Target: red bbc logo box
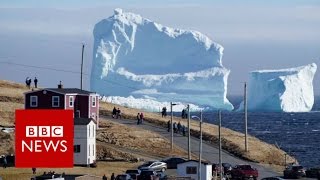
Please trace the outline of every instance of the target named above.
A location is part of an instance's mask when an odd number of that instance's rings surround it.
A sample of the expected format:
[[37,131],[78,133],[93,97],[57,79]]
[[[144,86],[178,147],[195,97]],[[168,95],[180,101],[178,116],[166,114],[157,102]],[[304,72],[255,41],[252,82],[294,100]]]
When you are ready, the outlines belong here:
[[50,167],[54,168],[63,167],[73,167],[73,147],[74,129],[73,110],[16,110],[15,117],[15,125],[16,129],[15,134],[15,149],[16,155],[15,162],[15,166],[20,168],[35,167]]

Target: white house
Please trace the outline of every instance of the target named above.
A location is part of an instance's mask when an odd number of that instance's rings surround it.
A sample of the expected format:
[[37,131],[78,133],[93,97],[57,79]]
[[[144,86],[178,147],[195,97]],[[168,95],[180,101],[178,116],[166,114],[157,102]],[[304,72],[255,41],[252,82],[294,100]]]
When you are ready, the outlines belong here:
[[74,164],[77,165],[88,165],[93,164],[96,160],[96,122],[94,119],[90,118],[75,118],[74,123]]
[[[198,180],[198,173],[199,161],[194,160],[190,160],[183,163],[178,164],[177,167],[177,173],[179,177],[189,177],[193,179]],[[204,162],[202,162],[201,165],[201,180],[211,180],[212,178],[212,165],[208,163]]]

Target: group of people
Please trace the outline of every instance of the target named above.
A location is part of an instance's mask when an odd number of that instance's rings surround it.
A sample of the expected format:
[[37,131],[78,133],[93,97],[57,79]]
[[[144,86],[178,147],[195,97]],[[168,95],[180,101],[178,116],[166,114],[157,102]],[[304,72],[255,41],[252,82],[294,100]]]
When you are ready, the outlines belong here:
[[[31,88],[31,84],[32,82],[31,78],[27,77],[25,83],[26,83],[26,87],[30,89]],[[33,81],[34,83],[34,88],[37,88],[38,83],[38,79],[35,77]]]
[[[176,133],[182,133],[184,137],[186,134],[186,129],[185,125],[181,125],[180,120],[178,123],[174,122],[173,125],[173,132]],[[167,123],[167,128],[168,132],[170,132],[171,126],[171,124],[170,119]]]
[[183,109],[181,115],[182,119],[187,119],[188,117],[188,110],[187,109]]
[[162,112],[162,117],[166,117],[167,115],[167,110],[165,106],[164,108],[163,106],[162,110],[161,114]]
[[[116,180],[115,174],[113,173],[112,172],[111,179],[112,180]],[[108,180],[107,176],[104,174],[102,178],[102,180]]]
[[116,119],[120,118],[120,120],[122,116],[121,111],[119,108],[117,110],[116,107],[114,107],[112,113],[112,118],[116,118]]
[[142,123],[144,119],[144,114],[141,112],[142,113],[138,113],[137,116],[137,125],[142,124]]

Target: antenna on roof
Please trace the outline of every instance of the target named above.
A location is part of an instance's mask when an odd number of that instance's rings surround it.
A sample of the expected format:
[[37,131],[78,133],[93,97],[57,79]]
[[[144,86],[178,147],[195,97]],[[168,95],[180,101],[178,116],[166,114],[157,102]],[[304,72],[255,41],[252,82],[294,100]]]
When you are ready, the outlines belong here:
[[59,85],[58,83],[58,89],[62,89],[63,87],[61,80]]

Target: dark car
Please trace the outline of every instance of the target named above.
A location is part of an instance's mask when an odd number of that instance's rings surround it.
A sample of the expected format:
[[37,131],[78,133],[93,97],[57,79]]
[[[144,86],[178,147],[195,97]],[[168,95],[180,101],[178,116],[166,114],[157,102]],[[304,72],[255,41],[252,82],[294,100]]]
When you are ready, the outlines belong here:
[[267,177],[260,179],[263,180],[285,180],[283,178],[276,176],[274,177]]
[[137,179],[140,180],[152,180],[159,179],[159,177],[158,177],[156,172],[152,170],[145,170],[141,171],[140,175],[137,176]]
[[311,178],[317,178],[320,174],[320,167],[316,168],[310,168],[305,171],[306,173],[306,177]]
[[232,169],[232,165],[228,163],[222,163],[223,170],[224,174],[230,174]]
[[186,162],[186,159],[181,158],[177,157],[173,157],[166,159],[162,160],[163,163],[164,161],[167,165],[167,168],[170,169],[177,169],[177,164],[183,163]]
[[140,175],[141,171],[142,170],[136,169],[131,169],[133,170],[128,170],[127,169],[126,174],[129,174],[131,178],[131,179],[136,180],[138,175]]
[[298,178],[305,177],[306,175],[305,168],[304,170],[303,166],[299,165],[292,165],[288,166],[283,172],[284,174],[284,178]]

